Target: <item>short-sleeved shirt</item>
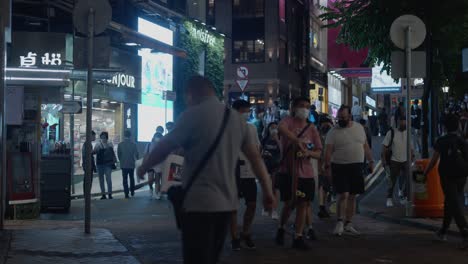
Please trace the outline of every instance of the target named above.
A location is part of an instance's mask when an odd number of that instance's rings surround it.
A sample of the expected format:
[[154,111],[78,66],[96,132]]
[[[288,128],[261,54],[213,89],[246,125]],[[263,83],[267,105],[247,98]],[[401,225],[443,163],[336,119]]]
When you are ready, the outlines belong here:
[[[319,134],[317,130],[313,124],[310,124],[309,128],[306,130],[300,138],[307,144],[311,146],[313,150],[322,150],[322,145]],[[280,126],[285,125],[289,131],[298,136],[305,127],[302,122],[298,121],[293,117],[287,116],[280,122]],[[298,178],[313,178],[318,175],[314,175],[314,171],[312,163],[308,160],[302,160],[296,165],[299,166],[298,171]],[[286,152],[282,153],[290,158],[293,153],[291,147],[291,143],[289,139],[284,135],[281,139],[282,149]],[[283,162],[281,170],[287,172],[288,166],[287,162]]]
[[334,145],[334,150],[332,154],[332,163],[339,164],[344,164],[363,163],[364,159],[364,145],[367,141],[365,132],[363,127],[358,123],[353,121],[349,121],[352,122],[351,127],[342,128],[340,127],[335,127],[331,129],[327,135],[326,140],[326,145]]
[[[238,195],[235,176],[235,170],[242,147],[256,143],[247,131],[247,125],[244,118],[235,111],[231,111],[230,116],[225,130],[219,144],[188,192],[184,204],[184,209],[189,212],[229,212],[238,209]],[[215,140],[221,126],[226,106],[213,96],[205,98],[199,105],[188,108],[180,117],[173,131],[161,140],[169,141],[184,149],[185,157],[182,178],[182,185],[186,186],[190,177],[193,177],[193,172],[200,163],[211,145]]]
[[[390,145],[391,137],[391,131],[388,131],[384,140],[382,144],[386,147],[391,148],[392,154],[391,159],[392,161],[401,162],[406,162],[407,160],[407,146],[406,148],[407,142],[407,131],[401,131],[398,129],[393,129],[394,133],[393,143],[392,146],[388,146]],[[411,143],[411,149],[413,149],[413,144],[411,140],[410,145]]]
[[[255,174],[254,174],[250,163],[247,159],[245,155],[241,152],[240,154],[240,158],[238,158],[242,161],[240,167],[240,178],[255,178]],[[247,129],[249,136],[250,137],[254,140],[254,144],[259,148],[260,147],[260,143],[257,132],[257,129],[253,124],[247,123]]]

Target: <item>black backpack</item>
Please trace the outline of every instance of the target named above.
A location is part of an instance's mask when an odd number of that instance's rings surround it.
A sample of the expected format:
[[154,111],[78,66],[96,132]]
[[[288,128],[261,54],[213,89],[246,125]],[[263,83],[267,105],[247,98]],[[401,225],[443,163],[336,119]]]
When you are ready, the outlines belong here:
[[463,139],[457,136],[450,142],[447,154],[447,161],[450,163],[449,168],[455,172],[457,172],[456,174],[462,177],[468,177],[468,149],[467,145]]
[[114,151],[112,147],[108,147],[104,148],[104,146],[102,146],[97,153],[97,157],[96,161],[97,165],[110,165],[115,163],[115,156]]

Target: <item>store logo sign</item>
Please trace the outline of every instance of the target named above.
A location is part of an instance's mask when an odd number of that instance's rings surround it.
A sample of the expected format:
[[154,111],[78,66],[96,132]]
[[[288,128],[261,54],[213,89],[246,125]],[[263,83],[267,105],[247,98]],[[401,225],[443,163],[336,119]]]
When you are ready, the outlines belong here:
[[136,88],[135,83],[135,77],[131,75],[123,74],[116,74],[109,80],[107,80],[107,83],[114,85],[118,87]]
[[[59,53],[50,53],[46,52],[41,58],[40,65],[53,66],[58,66],[62,65],[62,55]],[[37,56],[38,54],[33,52],[29,52],[28,51],[27,56],[20,56],[20,67],[32,67],[37,66],[38,62],[37,60]]]
[[204,29],[198,29],[193,26],[190,26],[189,29],[191,35],[195,38],[207,44],[212,46],[214,45],[216,40],[215,36],[208,31]]

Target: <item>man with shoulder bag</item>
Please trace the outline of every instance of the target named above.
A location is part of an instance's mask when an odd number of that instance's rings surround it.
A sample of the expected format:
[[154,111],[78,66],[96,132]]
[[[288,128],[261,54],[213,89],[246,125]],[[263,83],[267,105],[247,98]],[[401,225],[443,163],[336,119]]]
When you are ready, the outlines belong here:
[[258,149],[247,131],[247,125],[242,116],[234,111],[227,109],[225,105],[218,100],[213,84],[206,78],[199,76],[190,78],[186,90],[187,110],[181,115],[172,132],[162,139],[146,158],[136,172],[141,179],[148,169],[164,161],[167,156],[176,149],[183,148],[186,155],[182,178],[182,186],[171,187],[168,192],[169,198],[173,204],[180,229],[182,233],[184,264],[211,264],[218,263],[227,233],[232,213],[238,209],[238,195],[235,176],[235,171],[240,151],[242,151],[252,165],[252,169],[260,183],[263,190],[264,206],[270,209],[274,200],[269,176]]

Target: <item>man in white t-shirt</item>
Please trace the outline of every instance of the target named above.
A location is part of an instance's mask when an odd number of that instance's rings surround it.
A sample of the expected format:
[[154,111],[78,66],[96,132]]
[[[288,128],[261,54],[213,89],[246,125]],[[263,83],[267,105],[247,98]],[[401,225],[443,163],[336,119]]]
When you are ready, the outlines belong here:
[[[405,117],[400,117],[397,131],[393,129],[388,132],[383,142],[383,157],[387,157],[389,151],[391,151],[390,163],[389,165],[386,158],[382,158],[383,167],[389,167],[391,180],[387,195],[387,207],[393,207],[393,195],[394,189],[397,179],[399,179],[399,192],[398,192],[401,204],[406,204],[408,188],[406,178],[407,154],[407,142],[406,121]],[[414,158],[412,141],[411,144],[411,148],[412,158]]]
[[[240,155],[236,171],[237,185],[239,194],[239,198],[244,198],[246,205],[246,209],[243,216],[242,233],[239,235],[237,228],[237,211],[233,212],[231,226],[232,246],[232,250],[237,251],[241,249],[241,241],[243,241],[248,249],[255,249],[255,244],[251,237],[250,230],[255,216],[257,200],[257,191],[256,178],[249,162],[243,153],[240,153]],[[242,100],[238,100],[233,103],[232,108],[240,113],[244,118],[246,123],[250,116],[250,108],[251,106],[249,102]],[[260,149],[260,142],[256,128],[253,124],[247,123],[247,132],[252,139],[254,144]]]
[[340,236],[345,232],[355,235],[361,234],[352,226],[352,217],[354,216],[356,207],[356,195],[361,194],[365,191],[363,168],[363,164],[365,155],[372,173],[374,164],[370,149],[368,145],[364,129],[360,124],[351,120],[351,112],[349,106],[342,106],[338,112],[338,127],[333,128],[327,135],[326,140],[325,168],[327,175],[332,176],[333,188],[338,195],[337,200],[337,215],[338,221],[333,234]]

